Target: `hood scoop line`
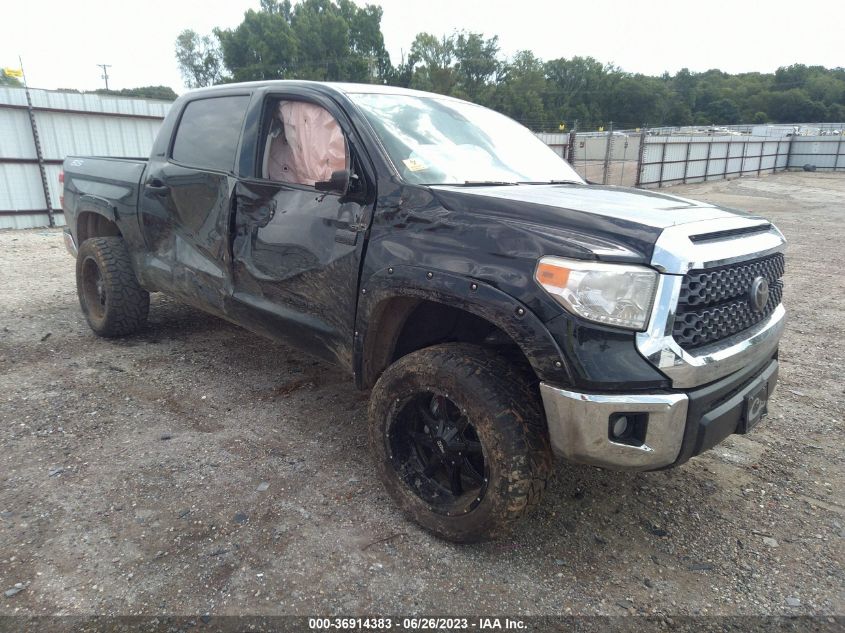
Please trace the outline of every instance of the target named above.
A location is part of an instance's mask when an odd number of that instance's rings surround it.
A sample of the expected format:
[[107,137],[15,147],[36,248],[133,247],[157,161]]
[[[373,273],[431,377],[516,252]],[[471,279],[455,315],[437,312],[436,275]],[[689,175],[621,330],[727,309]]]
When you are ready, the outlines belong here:
[[771,225],[768,221],[757,225],[708,233],[689,235],[690,242],[698,243],[723,240],[723,239],[749,235],[750,234],[766,232],[771,229]]

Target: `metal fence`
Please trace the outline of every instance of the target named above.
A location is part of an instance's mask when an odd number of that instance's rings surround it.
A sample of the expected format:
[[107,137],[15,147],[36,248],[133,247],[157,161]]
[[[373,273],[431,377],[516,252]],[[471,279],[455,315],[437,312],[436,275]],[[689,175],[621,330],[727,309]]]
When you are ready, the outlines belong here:
[[[650,188],[766,174],[788,169],[845,170],[845,124],[797,124],[793,126],[778,126],[780,130],[814,130],[816,135],[764,133],[753,135],[725,128],[696,134],[679,135],[679,128],[661,128],[658,135],[653,128],[648,130],[571,133],[564,144],[561,135],[537,135],[571,163],[579,174],[591,183]],[[558,137],[554,145],[547,137]]]
[[65,222],[61,211],[59,174],[63,160],[69,154],[112,156],[147,156],[157,131],[170,106],[170,102],[34,89],[0,87],[0,228],[24,228],[61,225]]
[[845,135],[841,134],[837,137],[833,136],[805,136],[793,137],[790,146],[788,167],[802,167],[806,165],[811,165],[817,169],[824,170],[836,170],[845,169]]
[[644,149],[638,164],[636,186],[647,188],[734,178],[751,175],[758,176],[796,168],[805,168],[815,170],[832,170],[845,169],[845,136],[803,136],[773,137],[744,135],[732,136],[664,136],[644,137]]
[[675,184],[682,184],[775,172],[786,168],[788,164],[788,152],[791,145],[791,138],[778,138],[770,140],[766,137],[737,136],[717,137],[687,137],[665,136],[647,138],[640,163],[636,185],[643,187],[660,187]]
[[590,182],[605,184],[633,186],[635,182],[637,165],[641,142],[640,135],[629,135],[624,133],[610,131],[603,133],[574,134],[571,146],[572,150],[568,159],[579,174]]

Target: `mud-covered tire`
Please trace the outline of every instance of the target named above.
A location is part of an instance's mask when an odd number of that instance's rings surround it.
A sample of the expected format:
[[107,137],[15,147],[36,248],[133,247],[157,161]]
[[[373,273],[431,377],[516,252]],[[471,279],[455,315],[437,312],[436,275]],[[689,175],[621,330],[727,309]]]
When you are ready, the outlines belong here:
[[[524,372],[499,356],[478,346],[454,343],[434,346],[404,356],[384,372],[373,389],[369,409],[369,435],[379,475],[391,497],[409,518],[436,535],[450,541],[466,543],[495,539],[507,534],[515,522],[540,502],[552,472],[552,458],[547,431],[538,396],[531,388]],[[445,395],[472,426],[483,451],[485,482],[471,505],[446,513],[440,505],[430,503],[413,486],[423,490],[413,474],[409,477],[407,463],[416,458],[397,455],[396,433],[403,433],[400,420],[407,402],[418,394],[428,392]],[[416,437],[421,433],[407,433]]]
[[95,334],[108,338],[129,335],[140,329],[146,321],[149,309],[149,293],[141,287],[137,280],[125,242],[119,237],[99,237],[86,240],[81,244],[77,257],[76,268],[77,291],[82,311],[89,325]]

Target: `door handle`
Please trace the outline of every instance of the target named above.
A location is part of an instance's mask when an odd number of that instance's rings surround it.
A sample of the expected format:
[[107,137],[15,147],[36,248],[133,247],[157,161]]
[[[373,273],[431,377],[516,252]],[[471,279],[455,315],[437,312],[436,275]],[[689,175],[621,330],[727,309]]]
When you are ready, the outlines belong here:
[[145,184],[145,192],[150,195],[159,196],[163,196],[168,194],[170,187],[164,184],[161,180],[157,179],[152,179]]

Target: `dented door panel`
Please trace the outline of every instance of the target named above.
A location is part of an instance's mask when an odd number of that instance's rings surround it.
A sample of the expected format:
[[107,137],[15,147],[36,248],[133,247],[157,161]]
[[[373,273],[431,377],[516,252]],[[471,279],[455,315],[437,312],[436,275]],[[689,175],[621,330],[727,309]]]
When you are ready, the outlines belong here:
[[223,310],[223,296],[231,289],[229,238],[230,201],[236,180],[228,175],[170,164],[162,164],[147,180],[167,189],[164,195],[145,192],[146,200],[142,208],[142,225],[148,240],[148,272],[156,277],[152,282],[155,286],[172,292],[188,303],[204,309]]
[[351,342],[357,294],[357,281],[363,240],[346,240],[350,232],[354,234],[362,209],[358,202],[344,201],[336,195],[326,195],[309,188],[255,180],[242,180],[235,187],[235,232],[233,244],[233,288],[234,310],[252,309],[252,314],[244,313],[252,321],[253,328],[327,359],[351,367]]

